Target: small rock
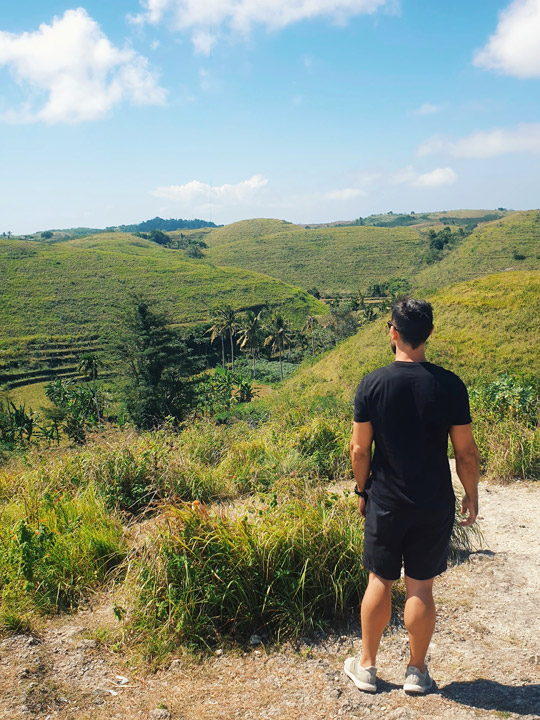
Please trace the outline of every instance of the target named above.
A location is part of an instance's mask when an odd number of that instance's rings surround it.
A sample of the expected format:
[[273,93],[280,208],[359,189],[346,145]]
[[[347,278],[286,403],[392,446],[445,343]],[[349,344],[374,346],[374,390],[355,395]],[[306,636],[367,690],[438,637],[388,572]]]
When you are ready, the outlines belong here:
[[149,717],[153,720],[170,720],[172,716],[169,710],[161,708],[157,708],[150,712]]
[[220,656],[222,656],[224,652],[223,649],[218,649],[215,651],[215,655],[219,657]]
[[250,638],[250,645],[254,646],[259,645],[263,642],[260,636],[256,634],[253,634]]
[[42,642],[39,639],[33,636],[31,636],[28,640],[27,646],[28,645],[29,647],[33,646],[38,645]]

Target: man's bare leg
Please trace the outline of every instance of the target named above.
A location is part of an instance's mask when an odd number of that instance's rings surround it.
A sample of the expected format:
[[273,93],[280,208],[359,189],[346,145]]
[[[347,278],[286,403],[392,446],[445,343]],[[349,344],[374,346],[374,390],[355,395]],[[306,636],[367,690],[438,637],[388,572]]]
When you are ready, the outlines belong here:
[[425,659],[434,629],[436,614],[432,591],[433,585],[433,579],[421,581],[404,576],[407,592],[407,598],[404,613],[404,622],[409,635],[410,655],[410,665],[417,667],[420,672],[425,672]]
[[377,653],[383,632],[391,617],[391,589],[393,581],[384,579],[370,572],[368,585],[363,598],[361,608],[362,642],[362,655],[360,659],[361,666],[365,668],[375,666]]

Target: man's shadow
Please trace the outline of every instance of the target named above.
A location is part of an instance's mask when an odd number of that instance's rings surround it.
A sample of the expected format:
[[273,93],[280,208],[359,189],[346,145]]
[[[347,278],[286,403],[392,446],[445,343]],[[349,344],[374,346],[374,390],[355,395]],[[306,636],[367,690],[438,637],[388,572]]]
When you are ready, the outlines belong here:
[[482,709],[507,712],[523,715],[535,715],[540,717],[540,684],[531,684],[518,687],[506,685],[490,680],[479,679],[474,681],[464,682],[453,682],[438,690],[441,695],[455,702],[475,708]]

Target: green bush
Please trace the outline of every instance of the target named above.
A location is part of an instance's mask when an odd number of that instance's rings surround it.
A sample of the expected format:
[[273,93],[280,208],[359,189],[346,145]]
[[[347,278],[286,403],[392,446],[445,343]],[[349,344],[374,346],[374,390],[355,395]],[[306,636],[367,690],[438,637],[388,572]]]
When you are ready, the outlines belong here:
[[524,423],[531,427],[537,426],[539,419],[539,399],[537,389],[529,382],[523,381],[507,373],[503,373],[495,380],[491,382],[478,384],[471,392],[471,404],[473,409],[484,416],[496,421],[510,419]]
[[337,476],[350,475],[349,444],[349,437],[345,438],[342,427],[337,417],[329,418],[316,416],[310,423],[300,428],[297,435],[297,445],[300,452],[313,460],[315,464],[319,475],[331,479]]
[[24,616],[25,612],[51,613],[75,608],[85,593],[100,586],[105,582],[110,571],[121,562],[126,553],[120,521],[107,510],[102,498],[90,486],[75,495],[57,492],[35,493],[31,488],[0,508],[0,613],[3,617],[2,624],[14,624],[13,618]]
[[480,451],[483,470],[487,476],[504,480],[540,478],[540,438],[538,392],[534,384],[505,373],[492,382],[479,384],[470,392],[475,435]]

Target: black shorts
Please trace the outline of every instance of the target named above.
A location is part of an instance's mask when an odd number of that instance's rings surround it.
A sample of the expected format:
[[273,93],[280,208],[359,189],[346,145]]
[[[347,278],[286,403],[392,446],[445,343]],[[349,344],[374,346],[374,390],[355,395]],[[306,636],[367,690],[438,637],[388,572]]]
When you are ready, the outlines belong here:
[[435,511],[415,508],[409,509],[391,510],[383,509],[369,496],[367,503],[364,533],[363,565],[366,569],[384,579],[391,580],[399,580],[403,558],[405,573],[408,577],[419,580],[428,580],[446,571],[449,545],[453,527],[455,511],[454,506]]

